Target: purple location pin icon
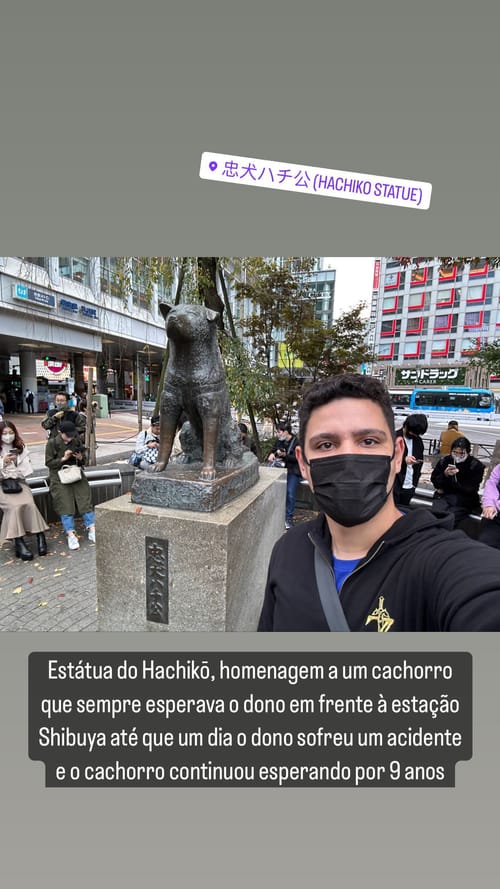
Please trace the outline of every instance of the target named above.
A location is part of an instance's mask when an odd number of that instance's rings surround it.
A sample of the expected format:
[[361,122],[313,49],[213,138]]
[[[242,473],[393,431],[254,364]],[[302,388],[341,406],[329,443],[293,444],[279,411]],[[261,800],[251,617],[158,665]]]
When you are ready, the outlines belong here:
[[213,172],[216,170],[217,166],[217,162],[213,161],[212,160],[209,164],[209,169]]

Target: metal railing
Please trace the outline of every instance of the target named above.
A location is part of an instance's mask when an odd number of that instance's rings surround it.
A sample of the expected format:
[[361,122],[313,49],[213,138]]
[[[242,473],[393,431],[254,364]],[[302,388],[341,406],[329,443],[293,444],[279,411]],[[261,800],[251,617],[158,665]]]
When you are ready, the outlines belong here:
[[[94,506],[130,491],[135,475],[134,467],[125,467],[123,470],[117,467],[101,468],[90,467],[83,470],[88,481],[92,494],[92,501]],[[48,523],[57,521],[59,517],[53,508],[47,476],[29,476],[24,481],[30,489],[44,518]]]

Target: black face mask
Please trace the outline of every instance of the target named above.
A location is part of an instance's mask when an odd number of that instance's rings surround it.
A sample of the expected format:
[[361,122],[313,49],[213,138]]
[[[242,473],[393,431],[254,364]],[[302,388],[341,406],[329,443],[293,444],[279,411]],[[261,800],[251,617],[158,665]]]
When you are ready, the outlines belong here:
[[391,491],[387,492],[387,483],[390,475],[392,456],[369,454],[344,454],[305,461],[309,465],[315,498],[321,510],[341,526],[350,527],[365,523],[375,516],[383,506]]

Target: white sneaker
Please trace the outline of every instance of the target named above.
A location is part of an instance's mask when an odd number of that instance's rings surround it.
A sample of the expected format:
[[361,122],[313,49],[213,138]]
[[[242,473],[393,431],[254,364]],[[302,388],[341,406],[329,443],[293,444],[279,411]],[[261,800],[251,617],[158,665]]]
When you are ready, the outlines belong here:
[[89,542],[94,543],[96,542],[95,526],[94,525],[87,528]]
[[79,548],[79,543],[78,539],[74,533],[72,534],[68,534],[67,543],[68,541],[68,546],[70,550],[75,550]]

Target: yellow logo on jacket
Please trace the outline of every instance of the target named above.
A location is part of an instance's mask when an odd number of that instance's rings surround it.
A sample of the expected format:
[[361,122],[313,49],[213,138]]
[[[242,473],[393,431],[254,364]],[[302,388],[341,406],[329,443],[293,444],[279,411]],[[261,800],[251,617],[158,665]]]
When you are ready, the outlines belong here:
[[391,618],[388,611],[384,606],[384,597],[380,595],[378,602],[378,607],[366,618],[365,626],[369,624],[373,620],[377,621],[377,632],[388,632],[394,623],[394,619]]

